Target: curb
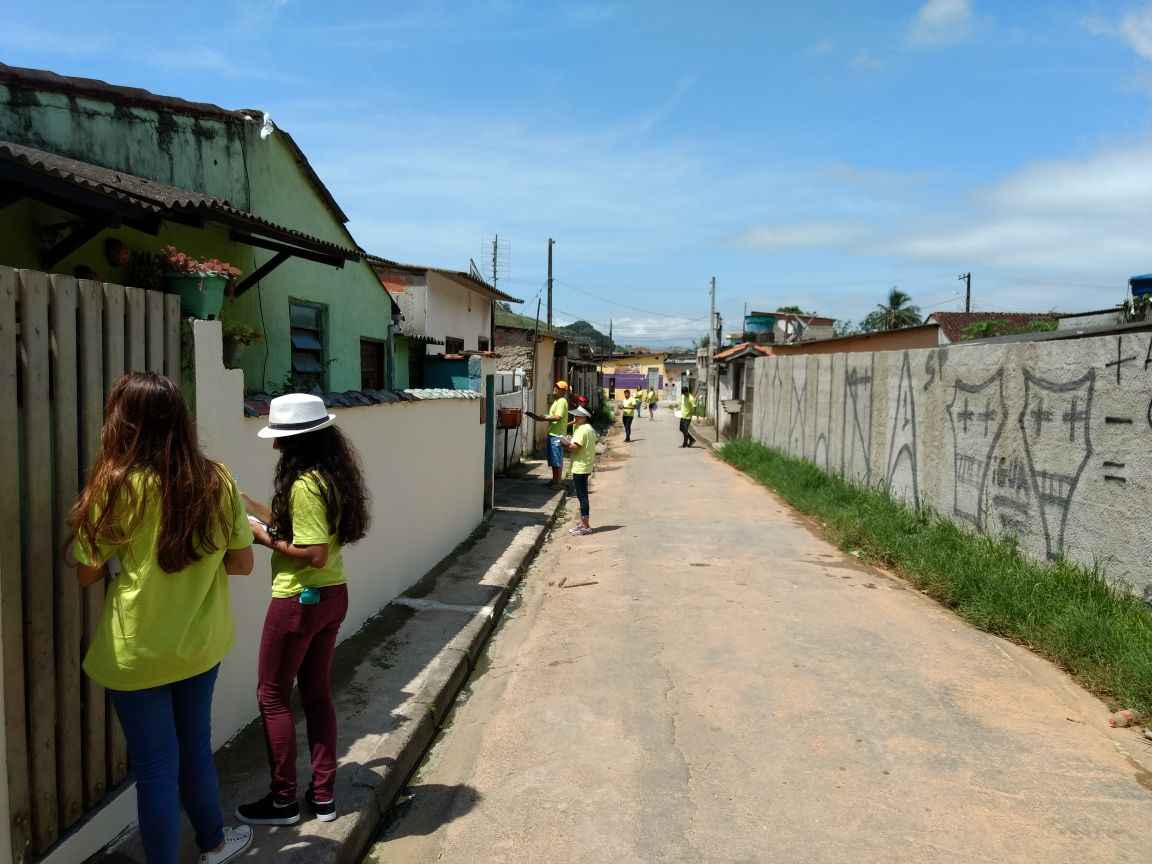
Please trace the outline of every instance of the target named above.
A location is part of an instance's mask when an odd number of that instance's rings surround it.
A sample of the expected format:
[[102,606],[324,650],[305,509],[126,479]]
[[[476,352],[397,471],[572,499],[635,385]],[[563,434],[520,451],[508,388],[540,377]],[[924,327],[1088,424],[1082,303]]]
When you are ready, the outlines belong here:
[[305,856],[308,861],[326,860],[338,864],[357,864],[371,846],[382,821],[387,817],[395,800],[434,742],[437,734],[454,707],[455,700],[475,669],[477,660],[495,631],[502,612],[563,511],[568,495],[566,483],[533,542],[520,555],[500,592],[431,660],[427,677],[417,692],[401,709],[421,704],[427,708],[395,730],[379,734],[368,763],[379,767],[359,766],[353,786],[366,793],[359,809],[341,837],[331,856]]

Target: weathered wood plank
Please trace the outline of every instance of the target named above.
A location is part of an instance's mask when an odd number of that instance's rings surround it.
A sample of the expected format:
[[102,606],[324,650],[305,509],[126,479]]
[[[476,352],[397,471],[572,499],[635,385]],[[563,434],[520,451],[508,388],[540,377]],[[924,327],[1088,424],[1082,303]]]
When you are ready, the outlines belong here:
[[127,352],[126,360],[127,366],[126,371],[145,371],[149,370],[147,351],[147,303],[144,289],[124,287],[127,309],[127,327],[125,335]]
[[78,492],[79,472],[79,439],[77,330],[78,288],[75,278],[54,274],[51,278],[50,316],[52,335],[52,400],[54,485],[54,528],[53,547],[56,612],[56,747],[58,795],[61,827],[66,829],[77,822],[84,813],[83,788],[81,663],[83,647],[83,614],[80,589],[67,557],[67,545],[70,538],[69,515]]
[[180,385],[182,381],[181,333],[180,296],[173,294],[165,294],[164,299],[164,329],[165,353],[164,374]]
[[124,374],[126,367],[125,329],[125,312],[126,300],[124,287],[112,284],[104,284],[104,391],[105,397]]
[[[19,423],[0,424],[0,524],[14,527],[0,535],[0,615],[2,619],[4,707],[9,814],[13,860],[23,861],[31,842],[31,812],[27,739],[22,562],[22,534],[14,528],[21,523],[20,452]],[[0,266],[0,415],[18,417],[18,381],[19,351],[16,320],[18,285],[16,270]]]
[[56,719],[56,655],[54,641],[55,606],[54,583],[48,572],[53,557],[52,434],[50,407],[50,386],[49,279],[47,274],[23,269],[18,276],[21,311],[21,345],[24,361],[22,390],[24,423],[23,498],[26,514],[25,599],[28,700],[29,717],[37,719],[28,728],[32,807],[33,849],[41,853],[59,837],[55,733],[54,722],[44,722],[49,718]]
[[165,295],[157,291],[145,291],[145,297],[147,313],[147,370],[164,375],[165,357]]
[[[81,467],[85,478],[95,462],[100,451],[100,439],[104,410],[104,319],[103,286],[95,281],[82,280],[79,284],[80,314],[80,364],[79,368]],[[84,800],[86,808],[91,808],[104,798],[107,788],[107,728],[106,695],[103,688],[86,676],[82,676],[83,712],[83,740]],[[85,649],[90,642],[101,615],[104,601],[104,586],[92,586],[83,592]]]
[[[104,387],[107,395],[130,367],[129,340],[127,319],[128,293],[123,286],[105,284],[104,366],[105,372]],[[110,704],[106,701],[107,784],[109,789],[124,781],[127,774],[127,749],[122,730]],[[137,357],[143,359],[143,340],[141,336]]]

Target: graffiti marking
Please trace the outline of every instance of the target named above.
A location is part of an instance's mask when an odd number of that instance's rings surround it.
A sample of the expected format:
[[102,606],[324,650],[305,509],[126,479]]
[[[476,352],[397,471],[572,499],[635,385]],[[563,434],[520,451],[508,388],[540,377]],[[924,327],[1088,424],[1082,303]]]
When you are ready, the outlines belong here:
[[[990,472],[996,485],[1003,488],[1014,482],[1006,459],[1001,458],[999,467],[992,471],[993,457],[1005,425],[1006,407],[1004,401],[1004,372],[1002,368],[980,384],[971,384],[958,379],[954,383],[952,400],[946,407],[952,433],[954,476],[953,514],[968,521],[981,531],[984,527],[985,517],[984,496]],[[984,410],[979,413],[972,411],[970,402],[984,397]],[[976,427],[974,421],[983,421],[982,429]]]
[[914,393],[908,352],[904,352],[897,392],[896,407],[890,441],[887,476],[887,490],[891,493],[902,464],[907,463],[911,488],[911,504],[919,509],[917,434]]
[[[1025,453],[1040,512],[1048,559],[1057,559],[1063,554],[1065,531],[1074,496],[1083,472],[1093,453],[1090,435],[1091,413],[1096,371],[1091,369],[1078,379],[1064,382],[1054,382],[1041,378],[1025,368],[1023,372],[1025,385],[1025,404],[1017,420],[1023,435]],[[1037,438],[1027,421],[1032,407],[1042,395],[1058,407],[1063,407],[1062,418],[1069,426],[1069,442],[1081,444],[1079,448],[1039,449]],[[1078,428],[1082,430],[1082,436],[1077,435]]]
[[[1123,340],[1123,336],[1117,336],[1117,360],[1109,362],[1105,364],[1105,368],[1110,368],[1114,366],[1116,369],[1116,381],[1119,386],[1121,383],[1121,369],[1124,364],[1135,361],[1137,357],[1135,354],[1124,357],[1122,356]],[[1148,363],[1146,357],[1145,368],[1147,368]]]

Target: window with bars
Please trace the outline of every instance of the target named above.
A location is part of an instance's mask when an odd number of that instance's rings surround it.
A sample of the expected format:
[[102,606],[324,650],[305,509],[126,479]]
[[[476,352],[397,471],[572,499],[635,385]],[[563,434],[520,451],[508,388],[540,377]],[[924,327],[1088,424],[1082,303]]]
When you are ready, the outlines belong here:
[[325,309],[322,305],[292,301],[290,306],[293,387],[303,390],[325,387]]
[[360,344],[361,368],[361,390],[377,390],[384,389],[386,385],[385,371],[386,367],[386,346],[384,342],[366,339],[361,339]]

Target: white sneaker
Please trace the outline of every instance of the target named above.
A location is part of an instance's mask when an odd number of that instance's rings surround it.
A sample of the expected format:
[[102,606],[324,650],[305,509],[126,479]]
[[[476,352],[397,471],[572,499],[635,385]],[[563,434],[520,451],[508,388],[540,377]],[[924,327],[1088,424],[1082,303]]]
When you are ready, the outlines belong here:
[[198,860],[200,864],[223,864],[242,854],[251,843],[253,835],[250,827],[246,825],[235,827],[227,827],[223,828],[224,838],[222,847],[218,850],[201,853]]

